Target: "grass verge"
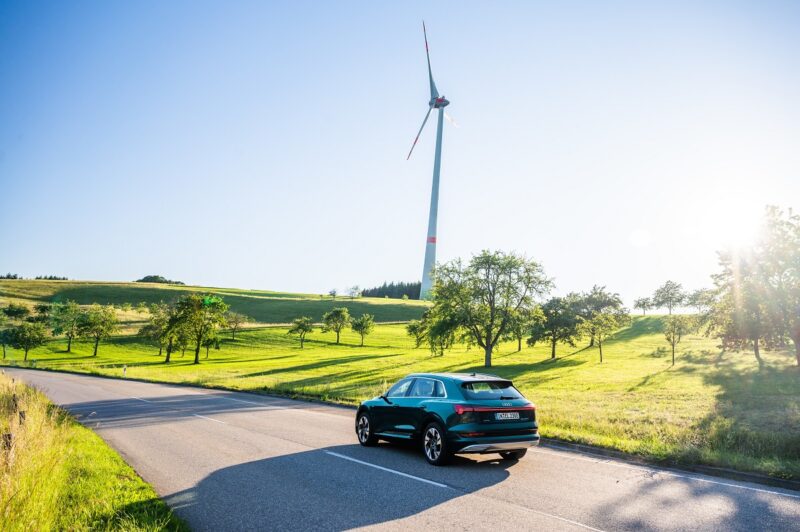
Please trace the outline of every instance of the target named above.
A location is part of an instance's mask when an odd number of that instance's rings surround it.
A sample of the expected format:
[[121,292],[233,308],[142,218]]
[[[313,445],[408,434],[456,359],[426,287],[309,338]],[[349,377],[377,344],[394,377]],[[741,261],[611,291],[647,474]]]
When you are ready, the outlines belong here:
[[42,393],[0,374],[0,435],[13,435],[0,437],[0,531],[37,530],[118,530],[141,531],[169,530],[182,531],[188,529],[145,482],[100,437],[78,423],[64,411],[51,404]]

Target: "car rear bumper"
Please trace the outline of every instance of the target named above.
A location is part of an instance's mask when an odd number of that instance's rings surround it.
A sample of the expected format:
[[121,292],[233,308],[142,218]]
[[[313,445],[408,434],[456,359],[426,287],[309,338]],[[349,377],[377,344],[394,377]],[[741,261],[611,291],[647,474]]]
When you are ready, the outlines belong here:
[[535,439],[523,441],[486,443],[482,443],[469,445],[455,452],[457,453],[462,454],[476,454],[493,453],[526,449],[530,447],[536,446],[540,443],[538,435]]

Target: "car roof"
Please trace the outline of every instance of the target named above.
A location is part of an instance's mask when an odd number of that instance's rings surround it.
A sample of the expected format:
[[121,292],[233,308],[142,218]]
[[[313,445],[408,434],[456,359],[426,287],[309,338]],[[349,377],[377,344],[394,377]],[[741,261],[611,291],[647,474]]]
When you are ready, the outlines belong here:
[[510,380],[492,374],[478,373],[416,373],[406,376],[409,377],[418,377],[443,378],[455,381],[462,382],[491,381],[497,381],[510,382]]

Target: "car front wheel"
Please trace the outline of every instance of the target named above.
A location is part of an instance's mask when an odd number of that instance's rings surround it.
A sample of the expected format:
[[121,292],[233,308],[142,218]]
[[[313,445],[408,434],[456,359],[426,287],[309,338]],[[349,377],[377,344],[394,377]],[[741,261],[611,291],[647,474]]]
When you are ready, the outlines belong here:
[[438,466],[444,465],[448,463],[452,455],[448,447],[444,429],[439,423],[434,422],[427,425],[423,434],[422,442],[423,444],[423,452],[428,463]]
[[520,450],[501,452],[500,455],[504,460],[518,460],[522,458],[526,455],[527,449],[522,449]]
[[378,440],[373,431],[369,415],[365,412],[363,412],[358,415],[356,423],[356,431],[359,442],[362,446],[372,446],[376,445]]

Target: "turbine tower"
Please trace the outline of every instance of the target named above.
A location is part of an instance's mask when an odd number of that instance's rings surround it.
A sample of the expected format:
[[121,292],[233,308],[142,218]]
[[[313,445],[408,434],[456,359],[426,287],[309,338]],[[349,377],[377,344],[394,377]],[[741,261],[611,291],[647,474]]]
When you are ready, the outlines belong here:
[[450,103],[444,96],[440,96],[433,79],[430,63],[426,29],[423,20],[423,29],[429,76],[430,96],[429,107],[418,133],[409,152],[407,159],[409,159],[432,111],[438,109],[436,141],[430,207],[424,262],[420,294],[420,299],[427,299],[430,295],[432,284],[432,278],[431,274],[436,260],[437,224],[441,155],[444,108]]

